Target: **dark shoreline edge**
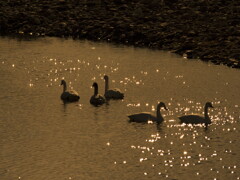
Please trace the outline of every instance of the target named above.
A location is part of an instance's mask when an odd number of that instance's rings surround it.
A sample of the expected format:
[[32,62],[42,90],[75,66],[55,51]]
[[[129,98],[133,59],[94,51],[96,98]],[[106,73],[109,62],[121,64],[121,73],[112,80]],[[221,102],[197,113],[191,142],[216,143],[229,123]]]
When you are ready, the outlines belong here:
[[75,39],[86,39],[96,41],[101,41],[112,42],[118,44],[133,45],[137,47],[145,47],[162,50],[168,50],[188,58],[189,59],[200,59],[204,61],[209,61],[217,65],[223,64],[233,68],[240,68],[240,1],[226,0],[197,0],[193,2],[190,0],[154,0],[150,1],[144,0],[132,0],[131,2],[127,0],[49,0],[9,0],[0,2],[0,35],[21,35],[42,36],[71,37]]

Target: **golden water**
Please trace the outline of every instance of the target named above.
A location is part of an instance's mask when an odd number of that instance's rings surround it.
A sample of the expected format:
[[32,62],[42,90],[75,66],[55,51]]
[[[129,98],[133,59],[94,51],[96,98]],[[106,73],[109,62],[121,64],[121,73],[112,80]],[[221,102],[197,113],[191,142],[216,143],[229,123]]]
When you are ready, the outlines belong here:
[[[70,39],[44,38],[32,40],[23,40],[0,37],[0,160],[0,180],[22,180],[112,179],[240,179],[240,147],[239,143],[240,95],[240,71],[223,66],[217,66],[196,60],[187,60],[171,53],[124,46],[116,46],[108,44],[74,40]],[[110,77],[110,87],[120,88],[125,94],[125,99],[121,101],[111,101],[106,105],[95,107],[89,104],[89,100],[93,92],[91,86],[94,81],[98,82],[100,93],[104,92],[104,82],[102,78],[105,73]],[[126,115],[147,110],[155,114],[156,105],[160,101],[164,101],[170,111],[161,110],[165,120],[160,126],[153,123],[146,124],[129,123]],[[213,123],[209,127],[180,125],[177,116],[190,113],[203,113],[203,105],[210,100],[215,108],[208,111]],[[59,99],[63,88],[58,85],[63,78],[67,81],[69,89],[73,88],[81,95],[80,102],[65,104]]]

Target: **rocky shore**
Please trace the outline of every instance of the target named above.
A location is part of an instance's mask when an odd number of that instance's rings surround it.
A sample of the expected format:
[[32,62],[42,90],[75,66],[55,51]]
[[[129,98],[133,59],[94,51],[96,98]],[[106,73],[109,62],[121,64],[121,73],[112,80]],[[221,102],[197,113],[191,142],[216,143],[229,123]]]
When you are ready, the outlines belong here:
[[144,0],[44,0],[5,0],[0,2],[0,32],[2,35],[19,34],[29,34],[35,36],[48,36],[69,37],[99,41],[105,41],[159,49],[172,51],[188,58],[198,58],[204,61],[210,61],[215,64],[223,64],[235,68],[240,68],[240,1],[228,0],[153,0]]

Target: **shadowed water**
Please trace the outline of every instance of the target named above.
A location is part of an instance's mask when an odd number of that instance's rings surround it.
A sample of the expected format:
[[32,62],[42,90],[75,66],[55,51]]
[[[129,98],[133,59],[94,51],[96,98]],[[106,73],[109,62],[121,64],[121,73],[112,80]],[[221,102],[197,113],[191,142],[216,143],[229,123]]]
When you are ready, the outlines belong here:
[[[100,43],[53,38],[43,38],[35,40],[20,40],[0,37],[0,144],[0,179],[7,180],[23,179],[28,180],[37,179],[41,180],[78,179],[198,179],[240,179],[239,166],[240,152],[239,138],[240,100],[240,91],[239,75],[240,71],[223,66],[216,66],[196,60],[187,60],[173,54],[166,52]],[[94,81],[98,82],[100,93],[104,95],[104,73],[110,77],[110,87],[116,87],[122,90],[125,94],[124,100],[112,101],[100,107],[91,106],[89,102],[94,90],[90,87]],[[127,115],[143,111],[149,111],[155,114],[156,106],[159,101],[164,102],[170,111],[161,110],[165,120],[160,126],[153,123],[144,124],[128,122]],[[197,113],[203,113],[203,107],[208,100],[212,102],[214,109],[209,109],[209,114],[212,119],[212,124],[207,128],[200,126],[180,125],[177,117],[184,114]],[[62,88],[59,83],[64,77],[70,90],[72,88],[78,92],[81,98],[79,102],[64,104],[60,99]]]

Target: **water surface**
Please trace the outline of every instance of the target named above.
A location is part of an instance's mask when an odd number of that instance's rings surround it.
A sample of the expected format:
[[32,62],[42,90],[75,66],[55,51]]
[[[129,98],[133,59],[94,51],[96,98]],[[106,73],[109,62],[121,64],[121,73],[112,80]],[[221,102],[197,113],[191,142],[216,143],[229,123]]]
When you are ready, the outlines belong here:
[[[21,40],[12,38],[0,37],[0,44],[0,138],[0,179],[6,180],[23,179],[28,180],[37,179],[41,180],[78,179],[240,179],[239,167],[240,151],[239,139],[240,97],[239,70],[233,69],[223,66],[217,66],[196,60],[188,60],[170,53],[146,49],[67,39],[51,38],[44,38],[32,40]],[[110,75],[110,87],[120,88],[125,94],[125,100],[111,101],[106,105],[95,107],[89,104],[89,100],[93,92],[91,86],[94,81],[99,83],[100,93],[104,92],[103,74]],[[161,110],[165,120],[160,126],[153,123],[146,124],[129,123],[126,115],[143,111],[155,112],[156,104],[161,101],[165,103],[170,111]],[[209,127],[180,125],[177,117],[184,114],[193,113],[202,113],[204,104],[210,100],[215,108],[208,111],[213,121]],[[74,88],[81,96],[80,102],[65,104],[60,100],[62,89],[60,82],[63,78],[67,81],[69,89]]]

